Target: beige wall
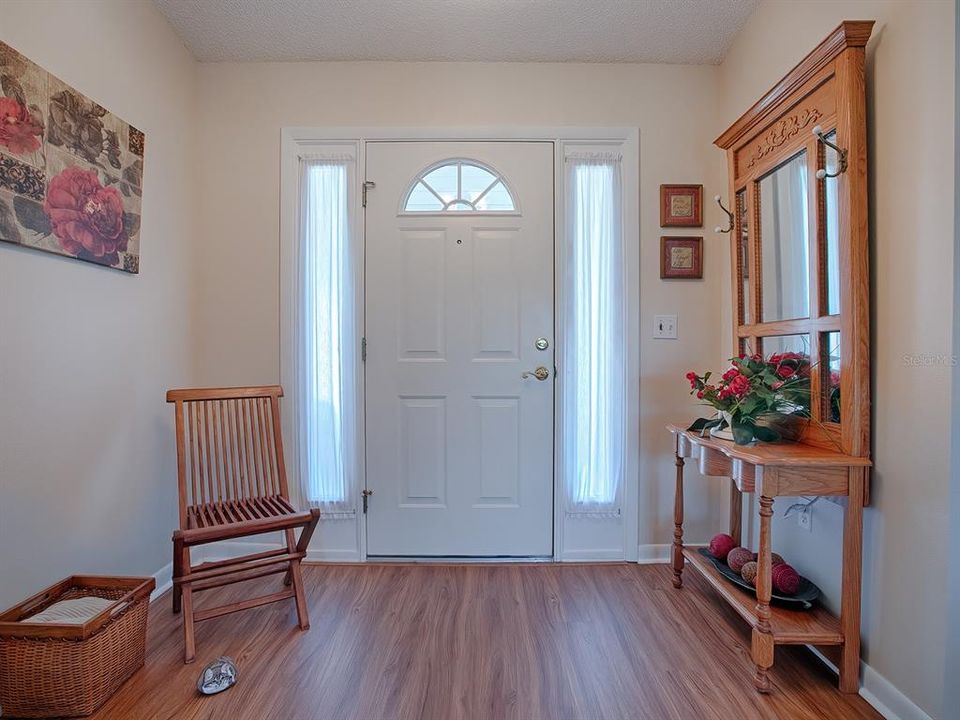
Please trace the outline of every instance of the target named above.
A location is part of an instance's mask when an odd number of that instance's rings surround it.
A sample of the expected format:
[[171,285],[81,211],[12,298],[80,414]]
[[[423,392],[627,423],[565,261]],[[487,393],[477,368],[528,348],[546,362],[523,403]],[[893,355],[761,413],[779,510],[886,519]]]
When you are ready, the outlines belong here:
[[142,273],[138,276],[0,243],[0,579],[0,609],[75,571],[151,575],[168,562],[170,532],[176,523],[176,477],[171,412],[162,399],[165,389],[192,381],[193,347],[191,324],[195,278],[195,63],[151,4],[124,0],[43,2],[0,0],[0,39],[147,133],[142,217]]
[[[716,68],[638,65],[319,63],[249,64],[201,64],[199,121],[204,133],[199,166],[202,198],[200,262],[203,270],[199,310],[202,380],[207,383],[273,382],[279,378],[278,229],[280,128],[287,126],[524,126],[588,125],[640,127],[641,146],[641,288],[642,339],[640,513],[640,545],[669,543],[672,530],[672,464],[669,438],[662,428],[668,420],[688,417],[693,410],[684,387],[683,371],[715,362],[720,340],[717,304],[723,273],[724,242],[705,231],[705,280],[664,282],[659,279],[658,184],[666,182],[705,182],[708,199],[717,191],[709,177],[723,184],[720,162],[707,151],[716,129]],[[688,510],[692,537],[703,540],[722,515],[722,502],[716,497],[710,517],[706,497],[693,500]],[[680,341],[651,340],[653,313],[679,313]],[[710,229],[721,220],[709,201],[705,226]]]
[[[898,1],[863,0],[842,2],[763,2],[734,43],[720,69],[722,125],[732,121],[844,19],[877,19],[868,51],[868,105],[873,285],[874,501],[865,518],[864,636],[866,661],[933,717],[945,717],[943,665],[947,606],[945,577],[948,500],[951,362],[911,365],[910,358],[950,358],[953,291],[954,4],[948,0]],[[798,529],[793,521],[778,520],[775,526],[775,547],[824,587],[833,606],[839,602],[839,545],[842,525],[841,508],[820,502],[814,510],[812,535]]]

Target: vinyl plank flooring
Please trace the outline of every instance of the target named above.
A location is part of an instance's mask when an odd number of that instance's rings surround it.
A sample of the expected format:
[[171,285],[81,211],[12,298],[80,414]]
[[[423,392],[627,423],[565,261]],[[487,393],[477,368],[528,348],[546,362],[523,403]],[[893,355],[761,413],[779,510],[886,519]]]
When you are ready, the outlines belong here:
[[[594,720],[824,720],[881,718],[862,698],[838,693],[835,677],[804,648],[778,648],[771,696],[761,696],[753,691],[748,628],[695,573],[685,573],[685,588],[675,591],[667,565],[601,564],[507,564],[501,565],[373,564],[303,566],[312,627],[306,634],[297,630],[293,602],[276,604],[198,624],[198,662],[183,666],[180,617],[171,614],[169,593],[151,607],[147,664],[93,718],[161,720]],[[194,687],[203,664],[222,655],[232,656],[241,671],[238,685],[219,696],[200,697]],[[244,593],[274,591],[280,580],[271,578],[203,593],[199,606],[229,602]]]

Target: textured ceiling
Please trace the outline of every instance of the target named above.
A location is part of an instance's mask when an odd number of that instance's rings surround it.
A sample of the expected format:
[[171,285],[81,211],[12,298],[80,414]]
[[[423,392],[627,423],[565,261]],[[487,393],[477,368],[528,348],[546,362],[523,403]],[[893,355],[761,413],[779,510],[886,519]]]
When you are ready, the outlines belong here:
[[387,60],[406,61],[631,62],[717,64],[759,0],[153,0],[199,61]]

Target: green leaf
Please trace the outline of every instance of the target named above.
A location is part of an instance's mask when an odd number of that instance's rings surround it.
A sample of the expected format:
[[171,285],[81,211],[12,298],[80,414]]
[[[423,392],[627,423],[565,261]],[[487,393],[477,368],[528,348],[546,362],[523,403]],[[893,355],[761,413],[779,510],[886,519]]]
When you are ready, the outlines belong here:
[[757,440],[764,442],[775,442],[781,439],[781,435],[773,429],[766,426],[758,425],[753,428],[753,433]]
[[686,429],[689,431],[698,432],[718,426],[722,420],[715,418],[710,419],[704,418],[698,418]]
[[748,444],[754,439],[755,431],[755,427],[748,423],[735,421],[732,428],[735,443],[739,445],[744,445]]

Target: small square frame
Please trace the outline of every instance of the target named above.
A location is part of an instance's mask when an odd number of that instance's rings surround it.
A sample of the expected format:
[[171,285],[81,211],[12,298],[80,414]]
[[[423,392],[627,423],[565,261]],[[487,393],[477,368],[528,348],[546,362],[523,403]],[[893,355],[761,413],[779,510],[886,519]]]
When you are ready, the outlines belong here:
[[[661,236],[661,251],[660,274],[661,279],[701,279],[703,266],[702,253],[702,237],[683,237]],[[690,261],[689,266],[678,266],[674,264],[675,255],[674,250],[690,249]]]
[[[660,189],[660,227],[702,227],[702,204],[703,188],[702,184],[661,184]],[[677,212],[679,206],[690,209],[685,212]]]

